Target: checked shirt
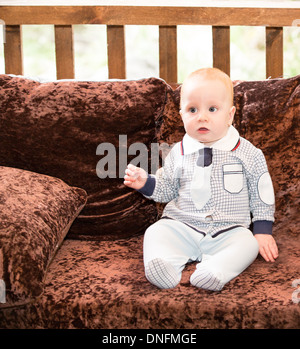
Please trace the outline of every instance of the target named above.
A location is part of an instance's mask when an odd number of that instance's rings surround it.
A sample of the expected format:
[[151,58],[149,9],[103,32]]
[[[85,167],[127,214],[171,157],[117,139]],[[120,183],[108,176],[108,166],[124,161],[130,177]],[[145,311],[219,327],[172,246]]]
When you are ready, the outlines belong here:
[[162,217],[181,221],[202,234],[215,236],[237,226],[249,227],[252,220],[254,234],[271,234],[275,207],[273,186],[264,155],[262,151],[240,136],[237,130],[231,125],[226,136],[212,145],[210,150],[211,164],[199,166],[199,155],[206,147],[186,134],[181,142],[175,144],[167,156],[162,167],[153,175],[148,175],[148,179],[145,185],[140,191],[146,197],[158,202],[167,202]]

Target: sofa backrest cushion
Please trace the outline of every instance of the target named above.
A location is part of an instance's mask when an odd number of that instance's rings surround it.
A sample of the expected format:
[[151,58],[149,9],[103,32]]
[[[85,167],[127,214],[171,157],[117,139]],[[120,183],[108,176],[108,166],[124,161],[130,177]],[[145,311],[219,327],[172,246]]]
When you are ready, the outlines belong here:
[[[43,83],[20,77],[0,75],[0,165],[20,168],[60,178],[69,185],[83,188],[88,194],[87,204],[70,229],[68,237],[84,239],[109,239],[124,238],[143,233],[147,226],[157,219],[157,211],[155,203],[146,199],[140,193],[123,186],[124,166],[138,157],[139,145],[143,144],[149,161],[150,157],[151,144],[156,142],[156,130],[160,125],[165,112],[174,112],[175,105],[172,98],[172,90],[163,80],[152,78],[133,81],[120,80],[101,82],[60,81]],[[126,159],[126,154],[132,144],[131,153]],[[105,165],[106,160],[111,162]]]
[[299,227],[297,223],[298,219],[299,197],[299,179],[300,175],[299,158],[299,146],[300,134],[299,126],[300,104],[300,75],[291,78],[281,79],[271,79],[263,81],[246,81],[236,84],[235,89],[235,104],[237,108],[235,119],[236,126],[240,132],[241,136],[245,137],[256,146],[262,150],[266,158],[269,169],[273,182],[276,199],[275,230],[283,229],[291,234],[298,234]]

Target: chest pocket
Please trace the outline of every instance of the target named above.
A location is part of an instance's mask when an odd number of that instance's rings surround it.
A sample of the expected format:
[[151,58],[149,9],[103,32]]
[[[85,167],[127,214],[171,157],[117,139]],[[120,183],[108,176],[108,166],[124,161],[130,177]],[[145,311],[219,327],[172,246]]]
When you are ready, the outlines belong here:
[[243,168],[241,164],[225,164],[227,165],[223,165],[223,183],[224,189],[230,193],[235,194],[237,194],[242,191],[243,187]]

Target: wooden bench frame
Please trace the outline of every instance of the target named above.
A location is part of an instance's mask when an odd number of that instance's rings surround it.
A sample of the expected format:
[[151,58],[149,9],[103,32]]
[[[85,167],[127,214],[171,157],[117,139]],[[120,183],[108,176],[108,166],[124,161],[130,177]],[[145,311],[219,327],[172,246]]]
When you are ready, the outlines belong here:
[[207,6],[196,5],[199,1],[195,2],[195,6],[172,5],[172,1],[168,0],[164,5],[147,5],[146,0],[141,0],[138,5],[84,5],[86,1],[77,2],[77,6],[52,5],[50,0],[49,5],[37,6],[30,5],[26,6],[0,6],[0,18],[6,29],[6,43],[4,44],[5,72],[19,75],[23,74],[22,40],[21,35],[22,25],[39,24],[50,24],[55,26],[55,40],[57,79],[74,78],[73,24],[103,24],[107,26],[107,49],[109,78],[126,79],[125,44],[124,25],[159,25],[159,57],[160,77],[170,83],[177,83],[177,25],[212,25],[213,51],[213,66],[220,68],[230,75],[230,26],[265,26],[266,48],[266,77],[279,77],[283,75],[283,27],[300,25],[300,5],[296,3],[289,4],[285,3],[248,3],[244,5],[242,1],[237,5],[233,2],[226,2],[225,5]]

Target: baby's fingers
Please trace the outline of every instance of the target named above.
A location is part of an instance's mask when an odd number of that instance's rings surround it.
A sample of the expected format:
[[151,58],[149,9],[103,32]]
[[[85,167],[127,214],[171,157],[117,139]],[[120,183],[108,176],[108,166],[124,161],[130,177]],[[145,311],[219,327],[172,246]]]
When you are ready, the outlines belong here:
[[124,181],[123,183],[127,186],[132,187],[133,183],[136,181],[139,176],[139,173],[138,168],[130,164],[129,164],[126,170],[125,171]]
[[129,187],[132,187],[133,183],[132,181],[124,179],[126,180],[123,181],[124,185],[125,185]]
[[139,174],[138,171],[132,171],[128,169],[126,169],[125,172],[126,176],[124,178],[127,176],[127,177],[131,177],[133,181],[134,180],[138,177]]
[[124,177],[124,181],[132,183],[131,182],[137,181],[135,180],[137,179],[136,176],[130,175],[128,175],[126,174]]
[[271,253],[273,258],[276,259],[278,256],[279,255],[278,250],[277,244],[276,244],[274,240],[270,245],[270,253]]
[[133,177],[137,178],[138,177],[140,173],[140,169],[137,167],[131,164],[128,164],[127,169],[125,171],[126,174]]
[[274,262],[274,258],[273,258],[272,254],[269,249],[265,247],[261,247],[260,249],[260,253],[263,258],[268,262]]

